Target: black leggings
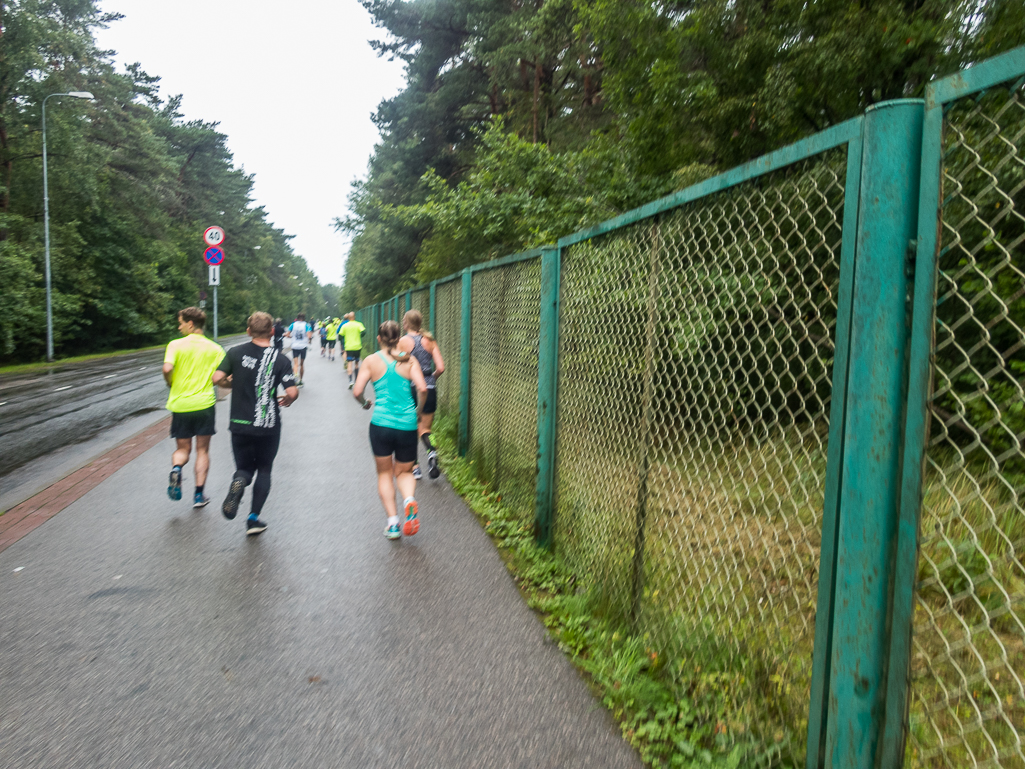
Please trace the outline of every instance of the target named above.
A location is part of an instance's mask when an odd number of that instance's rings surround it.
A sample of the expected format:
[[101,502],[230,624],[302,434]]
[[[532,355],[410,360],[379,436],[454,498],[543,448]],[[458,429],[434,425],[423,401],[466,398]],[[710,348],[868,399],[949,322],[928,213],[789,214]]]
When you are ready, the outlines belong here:
[[279,447],[280,437],[280,429],[270,434],[257,436],[232,432],[232,445],[236,466],[236,476],[243,478],[247,486],[251,484],[255,474],[256,478],[253,488],[251,516],[259,515],[268,496],[271,486],[271,469]]

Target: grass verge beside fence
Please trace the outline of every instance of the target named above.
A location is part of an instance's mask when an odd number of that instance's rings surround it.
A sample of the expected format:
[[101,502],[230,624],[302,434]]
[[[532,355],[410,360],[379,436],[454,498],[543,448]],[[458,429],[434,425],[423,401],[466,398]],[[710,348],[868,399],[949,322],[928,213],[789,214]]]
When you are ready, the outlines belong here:
[[[743,669],[682,669],[681,659],[668,659],[655,648],[649,634],[637,634],[599,614],[599,599],[592,587],[581,583],[560,557],[536,545],[532,526],[502,502],[502,494],[479,479],[473,460],[458,458],[455,441],[455,419],[438,417],[435,434],[447,478],[477,516],[496,546],[529,606],[540,615],[554,641],[586,675],[593,688],[618,721],[624,737],[637,749],[647,766],[677,769],[764,767],[791,767],[794,763],[783,759],[780,742],[764,743],[744,725],[738,695],[751,686]],[[680,637],[676,645],[683,649],[701,641]]]

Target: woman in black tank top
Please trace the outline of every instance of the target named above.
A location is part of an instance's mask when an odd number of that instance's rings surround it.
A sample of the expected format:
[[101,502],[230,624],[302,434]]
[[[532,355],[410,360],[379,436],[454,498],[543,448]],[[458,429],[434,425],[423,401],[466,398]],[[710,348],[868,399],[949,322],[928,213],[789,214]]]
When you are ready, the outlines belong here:
[[[437,478],[440,474],[436,450],[431,440],[431,430],[437,402],[436,393],[436,380],[445,370],[444,361],[437,343],[430,334],[422,330],[422,314],[415,310],[410,310],[403,316],[403,328],[406,333],[400,340],[397,350],[417,358],[425,377],[428,389],[426,402],[418,422],[418,438],[428,451],[428,473],[431,478]],[[413,470],[414,477],[419,479],[422,474],[418,461]]]

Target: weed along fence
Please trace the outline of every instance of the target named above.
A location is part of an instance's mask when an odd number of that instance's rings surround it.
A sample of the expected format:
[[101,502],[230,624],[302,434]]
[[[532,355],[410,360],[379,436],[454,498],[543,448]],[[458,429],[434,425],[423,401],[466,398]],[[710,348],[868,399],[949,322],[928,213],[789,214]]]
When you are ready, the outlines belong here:
[[724,734],[762,746],[760,764],[817,767],[1025,767],[1025,505],[1025,47],[930,85],[925,99],[882,102],[863,116],[545,248],[478,265],[359,311],[369,330],[413,307],[421,311],[444,352],[448,370],[439,380],[439,408],[483,480],[572,567],[597,616],[644,638],[679,691],[712,693],[723,699]]

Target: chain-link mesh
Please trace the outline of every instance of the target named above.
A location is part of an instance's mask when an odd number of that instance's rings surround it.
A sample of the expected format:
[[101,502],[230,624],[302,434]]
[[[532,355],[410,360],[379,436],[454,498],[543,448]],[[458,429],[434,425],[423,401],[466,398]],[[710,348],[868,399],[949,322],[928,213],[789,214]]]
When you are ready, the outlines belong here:
[[445,362],[445,372],[437,381],[438,412],[446,417],[458,418],[461,356],[461,312],[462,292],[461,281],[457,279],[436,285],[436,317],[435,336]]
[[480,477],[500,493],[504,503],[522,516],[524,522],[532,521],[536,487],[537,439],[538,357],[541,261],[539,257],[503,267],[475,272],[472,285],[472,321],[469,453]]
[[1025,253],[1025,85],[999,89],[955,103],[947,112],[944,127],[942,230],[938,266],[933,382],[925,475],[913,651],[908,766],[947,767],[1025,767],[1021,733],[1025,726],[1025,570],[1022,555],[1025,545],[1025,452]]
[[688,205],[662,217],[568,249],[563,256],[558,423],[556,545],[596,589],[595,610],[634,624],[685,692],[716,692],[729,703],[721,729],[736,738],[753,734],[780,755],[801,762],[806,738],[844,194],[845,151],[838,150]]
[[430,329],[430,288],[412,292],[412,304],[411,309],[420,312],[422,319],[422,328],[426,330]]

